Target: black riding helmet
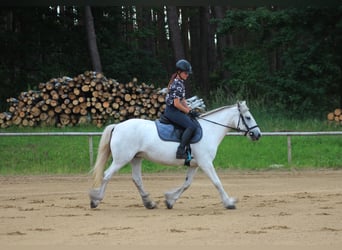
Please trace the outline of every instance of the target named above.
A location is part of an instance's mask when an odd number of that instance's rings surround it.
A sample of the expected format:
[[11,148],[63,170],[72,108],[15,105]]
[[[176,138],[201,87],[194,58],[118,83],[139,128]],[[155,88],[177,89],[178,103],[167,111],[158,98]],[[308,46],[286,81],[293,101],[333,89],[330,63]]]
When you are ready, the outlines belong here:
[[178,60],[176,64],[176,69],[182,71],[189,73],[187,74],[192,74],[192,67],[190,63],[186,60],[184,59],[180,59],[182,60]]

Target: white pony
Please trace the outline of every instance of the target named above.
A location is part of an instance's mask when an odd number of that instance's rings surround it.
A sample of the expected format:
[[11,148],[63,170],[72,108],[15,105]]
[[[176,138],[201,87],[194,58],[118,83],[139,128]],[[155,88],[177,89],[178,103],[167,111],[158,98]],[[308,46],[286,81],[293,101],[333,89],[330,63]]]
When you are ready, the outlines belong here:
[[[125,164],[130,163],[132,168],[132,178],[141,196],[143,203],[146,208],[152,209],[156,207],[156,203],[149,198],[149,193],[146,192],[143,185],[141,171],[143,158],[144,159],[166,165],[184,165],[184,160],[175,158],[177,148],[180,143],[161,140],[158,134],[155,122],[141,119],[131,119],[118,124],[109,125],[105,128],[101,137],[96,162],[93,169],[94,179],[94,183],[93,188],[89,191],[90,203],[91,208],[97,207],[104,196],[107,185],[114,173],[120,170]],[[174,190],[165,193],[165,204],[170,210],[181,195],[191,184],[198,167],[208,176],[220,194],[224,207],[228,209],[234,209],[237,200],[226,193],[216,172],[213,165],[213,161],[216,155],[218,146],[229,130],[235,130],[242,132],[252,140],[258,140],[261,136],[261,132],[247,106],[245,100],[232,106],[226,106],[213,110],[201,115],[198,120],[202,128],[203,134],[200,141],[191,145],[192,159],[188,168],[185,181],[182,186]],[[111,154],[113,161],[104,173],[104,167]]]

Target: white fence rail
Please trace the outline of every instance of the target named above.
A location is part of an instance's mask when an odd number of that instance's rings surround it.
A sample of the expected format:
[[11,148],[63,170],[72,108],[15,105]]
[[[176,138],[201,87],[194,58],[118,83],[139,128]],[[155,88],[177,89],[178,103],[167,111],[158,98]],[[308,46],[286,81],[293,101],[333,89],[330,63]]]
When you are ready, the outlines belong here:
[[[335,136],[342,135],[342,131],[325,131],[323,132],[262,132],[262,136],[286,136],[287,138],[287,152],[288,164],[291,164],[292,160],[292,150],[291,137],[294,136]],[[238,133],[227,133],[227,136],[234,135],[238,135]]]
[[[8,132],[10,133],[0,133],[0,137],[5,136],[88,136],[89,150],[90,165],[92,168],[94,160],[93,143],[93,136],[101,136],[103,132],[32,132],[24,133],[20,132],[18,133],[14,133]],[[292,152],[291,137],[294,136],[342,136],[342,131],[325,131],[321,132],[263,132],[261,136],[282,136],[287,137],[287,149],[288,163],[291,164],[292,158]],[[230,132],[225,135],[228,136],[241,136],[242,133]]]

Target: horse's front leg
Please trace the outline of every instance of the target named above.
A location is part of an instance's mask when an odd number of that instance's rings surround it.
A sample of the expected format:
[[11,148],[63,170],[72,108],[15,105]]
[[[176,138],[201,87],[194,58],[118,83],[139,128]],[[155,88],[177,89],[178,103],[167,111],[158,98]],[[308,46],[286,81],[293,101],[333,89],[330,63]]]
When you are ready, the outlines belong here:
[[235,209],[236,207],[237,199],[232,197],[229,197],[227,193],[226,193],[218,176],[216,172],[212,163],[209,163],[207,164],[199,167],[205,172],[212,182],[219,192],[220,195],[223,203],[224,207],[228,209]]
[[184,191],[188,189],[190,186],[193,180],[193,178],[196,173],[198,168],[196,167],[189,167],[187,173],[185,181],[182,186],[177,189],[170,191],[165,193],[165,203],[168,209],[172,209],[174,204]]
[[142,180],[141,169],[142,159],[140,158],[135,158],[131,161],[132,171],[132,179],[138,190],[141,196],[144,206],[149,209],[153,209],[157,207],[157,204],[149,198],[149,193],[147,193],[144,189],[143,183]]

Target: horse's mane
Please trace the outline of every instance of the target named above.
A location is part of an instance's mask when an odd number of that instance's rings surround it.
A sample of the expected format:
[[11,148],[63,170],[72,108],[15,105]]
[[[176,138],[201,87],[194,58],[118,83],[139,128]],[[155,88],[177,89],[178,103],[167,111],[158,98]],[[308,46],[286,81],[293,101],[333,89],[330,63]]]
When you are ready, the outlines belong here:
[[209,111],[205,113],[201,114],[202,117],[207,116],[209,115],[217,112],[227,108],[231,108],[236,106],[236,104],[234,105],[232,105],[220,107]]

